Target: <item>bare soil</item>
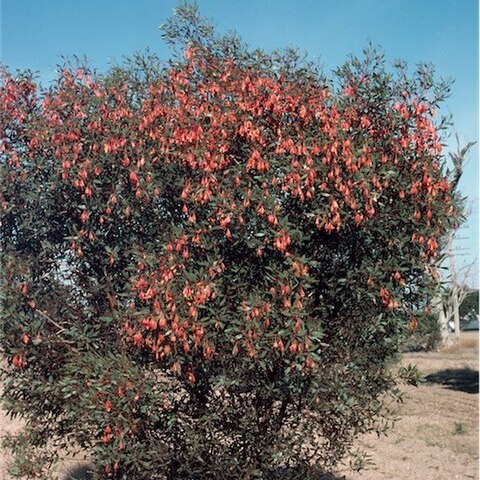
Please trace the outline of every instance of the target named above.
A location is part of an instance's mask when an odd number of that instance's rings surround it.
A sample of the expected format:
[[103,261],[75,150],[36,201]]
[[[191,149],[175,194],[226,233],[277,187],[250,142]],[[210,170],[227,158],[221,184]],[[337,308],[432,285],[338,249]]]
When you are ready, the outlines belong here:
[[[334,476],[323,476],[335,480],[421,480],[479,479],[479,385],[478,381],[479,349],[478,332],[463,333],[459,344],[439,352],[405,354],[403,360],[404,364],[415,364],[425,377],[425,382],[418,387],[405,387],[406,399],[397,409],[399,420],[387,437],[365,436],[359,440],[359,446],[369,453],[372,463],[360,473],[353,473],[347,470],[336,472]],[[88,478],[81,463],[69,460],[62,467],[62,480],[73,478],[80,480]],[[9,420],[0,410],[0,434],[17,431],[20,425],[18,421]],[[8,480],[6,469],[8,458],[0,454],[0,478]],[[74,477],[67,474],[76,470]]]
[[405,387],[406,399],[397,409],[399,419],[394,429],[385,437],[367,436],[361,439],[359,445],[371,455],[372,464],[359,474],[353,474],[347,471],[339,472],[336,478],[350,480],[385,480],[400,479],[411,480],[415,479],[430,480],[479,479],[479,381],[478,332],[464,332],[458,345],[442,351],[425,353],[404,354],[403,363],[416,365],[425,378],[425,382],[418,387]]

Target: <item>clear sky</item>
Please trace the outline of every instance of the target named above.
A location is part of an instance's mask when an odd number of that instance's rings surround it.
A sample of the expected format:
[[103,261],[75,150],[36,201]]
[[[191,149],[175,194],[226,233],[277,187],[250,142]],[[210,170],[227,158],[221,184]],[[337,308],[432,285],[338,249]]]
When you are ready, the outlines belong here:
[[[370,42],[382,46],[390,60],[401,58],[412,66],[423,61],[434,63],[440,76],[454,78],[453,93],[443,106],[442,113],[453,115],[454,131],[458,132],[461,142],[479,141],[478,111],[478,47],[478,0],[197,0],[203,15],[212,19],[219,32],[234,30],[252,47],[260,47],[268,50],[289,46],[297,47],[322,63],[327,73],[344,62],[350,53],[358,54]],[[62,62],[62,56],[86,55],[91,66],[101,71],[108,68],[109,63],[148,47],[167,60],[170,54],[160,37],[159,25],[169,17],[177,2],[170,0],[3,0],[0,4],[0,60],[11,68],[28,68],[39,72],[42,80],[47,83],[54,75],[55,66]],[[461,189],[467,197],[470,214],[467,224],[459,231],[455,245],[457,252],[456,261],[459,266],[474,262],[468,278],[469,285],[479,287],[478,254],[479,197],[478,146],[474,146],[461,183]],[[447,141],[447,151],[455,146],[453,135]]]

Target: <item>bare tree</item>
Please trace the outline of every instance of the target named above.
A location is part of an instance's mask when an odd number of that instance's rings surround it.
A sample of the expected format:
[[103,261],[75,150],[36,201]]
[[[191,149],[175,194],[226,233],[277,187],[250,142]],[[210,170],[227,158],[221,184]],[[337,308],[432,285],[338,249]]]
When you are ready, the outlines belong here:
[[[438,318],[442,340],[444,346],[459,340],[460,334],[460,326],[459,307],[467,295],[469,291],[465,281],[469,271],[469,267],[463,271],[461,284],[459,284],[455,264],[454,252],[452,247],[454,232],[450,232],[446,246],[446,255],[450,257],[450,288],[443,293],[439,292],[434,300],[433,305],[438,313]],[[469,142],[461,149],[457,133],[457,152],[449,154],[453,167],[453,171],[447,171],[447,175],[450,179],[452,191],[456,190],[459,182],[462,175],[467,156],[470,150],[477,142]],[[449,327],[449,323],[452,319],[454,324],[453,332]]]
[[453,236],[451,234],[449,251],[450,259],[450,286],[444,293],[442,297],[442,306],[444,314],[444,321],[447,327],[453,323],[453,329],[448,327],[448,335],[453,334],[453,340],[458,341],[460,337],[460,319],[459,308],[462,303],[470,291],[470,289],[467,284],[467,279],[470,271],[473,264],[466,266],[461,272],[461,279],[460,281],[456,270],[453,250],[451,247]]

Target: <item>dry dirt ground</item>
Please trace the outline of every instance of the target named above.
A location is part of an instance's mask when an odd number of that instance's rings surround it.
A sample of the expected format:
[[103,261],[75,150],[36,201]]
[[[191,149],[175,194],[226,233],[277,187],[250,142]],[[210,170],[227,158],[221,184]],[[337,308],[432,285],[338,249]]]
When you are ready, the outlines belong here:
[[420,387],[406,387],[406,401],[398,407],[399,421],[387,437],[380,438],[369,436],[361,439],[360,446],[369,452],[374,463],[359,474],[343,472],[336,478],[350,480],[412,480],[417,479],[428,480],[479,479],[479,369],[478,332],[463,333],[459,345],[440,352],[406,354],[403,360],[404,364],[415,364],[427,380]]
[[[397,409],[399,419],[395,427],[387,437],[380,438],[369,436],[360,439],[359,445],[369,453],[373,462],[367,469],[358,474],[345,471],[337,472],[335,476],[323,476],[332,480],[410,480],[419,479],[426,480],[479,479],[479,449],[478,443],[479,435],[478,332],[463,334],[460,344],[441,352],[406,354],[403,360],[404,364],[415,364],[427,380],[418,387],[405,387],[406,399]],[[18,423],[8,419],[0,411],[0,433],[13,432],[18,428]],[[6,467],[8,458],[0,455],[0,479],[7,480]],[[78,474],[72,477],[79,480],[87,479],[81,466],[77,464]],[[61,480],[67,480],[70,476],[65,474],[67,468],[73,469],[76,465],[69,462],[63,470]]]

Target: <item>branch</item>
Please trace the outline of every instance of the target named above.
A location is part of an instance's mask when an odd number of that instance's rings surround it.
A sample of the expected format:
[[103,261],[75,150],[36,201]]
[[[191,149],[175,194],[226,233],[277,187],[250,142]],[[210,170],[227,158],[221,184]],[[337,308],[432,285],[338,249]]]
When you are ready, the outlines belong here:
[[117,302],[115,298],[114,291],[112,284],[109,277],[108,276],[105,268],[104,266],[103,271],[104,278],[107,284],[109,291],[105,292],[110,305],[111,310],[114,311],[117,309]]
[[[44,318],[49,322],[58,328],[59,328],[59,332],[58,330],[55,335],[59,336],[62,332],[66,330],[65,328],[55,321],[47,314],[43,311],[39,309],[35,309],[34,311],[37,312]],[[69,348],[77,353],[81,352],[76,348],[72,346],[75,343],[64,338],[62,340],[64,343],[69,345]]]
[[456,134],[457,144],[457,153],[448,153],[453,163],[454,171],[451,183],[452,190],[455,190],[463,173],[463,167],[465,163],[465,159],[470,150],[477,142],[469,142],[462,148],[460,148],[460,144],[458,134]]
[[65,331],[65,328],[63,327],[55,321],[48,315],[43,311],[39,309],[35,309],[35,312],[37,312],[42,316],[48,321],[58,328],[59,330],[57,333],[57,335]]

